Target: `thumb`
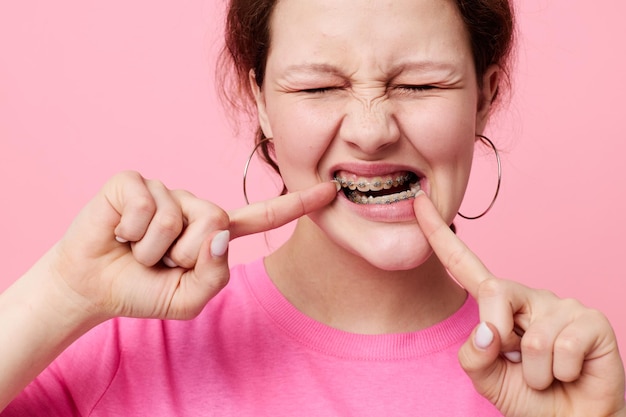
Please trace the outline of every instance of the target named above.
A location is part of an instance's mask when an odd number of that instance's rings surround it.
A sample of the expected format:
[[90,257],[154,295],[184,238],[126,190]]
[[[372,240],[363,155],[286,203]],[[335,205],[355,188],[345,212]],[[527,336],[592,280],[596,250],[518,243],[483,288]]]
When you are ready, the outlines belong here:
[[506,361],[500,356],[501,342],[499,334],[493,325],[482,321],[474,330],[471,336],[461,348],[458,354],[459,361],[461,366],[470,378],[477,392],[494,404],[498,399],[503,388],[503,380],[506,374]]
[[194,269],[186,272],[181,278],[179,285],[173,297],[169,311],[168,318],[187,319],[197,316],[209,301],[221,290],[225,287],[229,280],[230,274],[228,263],[228,246],[230,238],[229,230],[217,231],[206,239],[200,247],[200,252]]

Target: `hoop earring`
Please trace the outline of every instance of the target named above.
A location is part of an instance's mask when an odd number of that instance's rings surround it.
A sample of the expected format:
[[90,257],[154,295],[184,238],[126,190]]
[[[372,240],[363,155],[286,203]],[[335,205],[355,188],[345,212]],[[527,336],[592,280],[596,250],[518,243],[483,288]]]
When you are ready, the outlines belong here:
[[266,142],[270,142],[273,138],[264,138],[257,143],[250,154],[247,159],[244,167],[243,178],[243,191],[244,197],[246,204],[250,204],[247,194],[246,184],[249,166],[254,155],[260,146]]
[[492,200],[487,209],[480,214],[476,216],[464,216],[459,210],[458,215],[466,219],[471,220],[477,219],[482,217],[490,211],[494,204],[498,196],[500,188],[502,175],[501,160],[499,154],[495,145],[490,139],[483,135],[475,135],[484,143],[490,146],[494,151],[497,163],[498,173],[498,177],[496,190]]

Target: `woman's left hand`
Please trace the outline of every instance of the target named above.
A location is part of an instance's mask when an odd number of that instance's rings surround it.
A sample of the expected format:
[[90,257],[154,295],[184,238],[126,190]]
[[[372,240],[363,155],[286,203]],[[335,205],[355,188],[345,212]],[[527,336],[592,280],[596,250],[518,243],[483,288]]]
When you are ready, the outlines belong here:
[[477,391],[488,399],[506,416],[560,416],[565,417],[626,416],[624,369],[614,332],[606,317],[596,310],[587,308],[577,301],[570,299],[560,299],[549,291],[532,289],[520,284],[495,277],[455,234],[443,220],[428,197],[420,194],[415,200],[414,206],[417,219],[437,256],[452,275],[478,301],[481,323],[459,352],[460,363],[471,379]]

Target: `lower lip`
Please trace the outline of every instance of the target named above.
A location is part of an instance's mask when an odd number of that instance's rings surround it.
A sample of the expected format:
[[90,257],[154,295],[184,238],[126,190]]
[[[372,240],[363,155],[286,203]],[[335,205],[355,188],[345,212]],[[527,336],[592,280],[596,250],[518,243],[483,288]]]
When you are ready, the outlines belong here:
[[354,212],[359,216],[368,220],[379,222],[404,222],[416,220],[413,207],[414,198],[411,198],[397,202],[388,204],[358,204],[348,200],[344,193],[340,191],[338,197],[337,202],[343,206]]

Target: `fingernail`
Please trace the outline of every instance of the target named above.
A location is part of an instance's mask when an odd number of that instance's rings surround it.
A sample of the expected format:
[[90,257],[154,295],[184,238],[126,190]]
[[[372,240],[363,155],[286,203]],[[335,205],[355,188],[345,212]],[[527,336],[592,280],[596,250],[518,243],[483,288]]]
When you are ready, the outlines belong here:
[[415,199],[416,198],[422,195],[425,195],[425,192],[424,191],[420,189],[415,195]]
[[167,266],[171,268],[174,268],[179,266],[167,255],[162,258],[163,263]]
[[129,241],[119,236],[115,236],[115,240],[120,243],[126,243]]
[[341,188],[341,184],[336,180],[332,180],[331,182],[335,183],[337,193],[338,192],[339,192]]
[[211,243],[210,249],[211,255],[215,258],[223,256],[227,250],[230,238],[230,233],[228,230],[224,230],[215,235]]
[[517,351],[513,351],[511,352],[507,352],[503,354],[508,360],[514,363],[520,363],[522,360],[521,352]]
[[490,346],[494,339],[494,335],[490,328],[489,328],[485,322],[481,322],[475,334],[474,339],[475,346],[481,349],[485,349]]

